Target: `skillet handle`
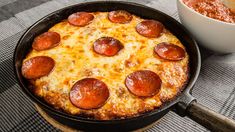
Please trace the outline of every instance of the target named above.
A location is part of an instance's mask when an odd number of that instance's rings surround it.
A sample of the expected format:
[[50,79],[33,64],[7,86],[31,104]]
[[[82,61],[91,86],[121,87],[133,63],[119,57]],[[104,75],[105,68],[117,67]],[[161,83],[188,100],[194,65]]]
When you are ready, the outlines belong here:
[[186,115],[195,121],[207,128],[213,131],[230,132],[235,132],[235,121],[224,116],[215,112],[204,106],[200,104],[195,101],[192,101],[186,109]]

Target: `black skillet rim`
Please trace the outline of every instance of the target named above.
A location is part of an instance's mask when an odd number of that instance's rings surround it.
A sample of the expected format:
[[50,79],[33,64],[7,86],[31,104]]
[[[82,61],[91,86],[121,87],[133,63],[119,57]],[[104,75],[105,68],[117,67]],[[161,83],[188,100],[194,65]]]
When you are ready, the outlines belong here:
[[[178,102],[182,100],[180,99],[191,91],[194,84],[195,83],[200,71],[201,63],[200,54],[198,46],[195,40],[186,28],[172,17],[160,11],[153,8],[132,2],[120,1],[94,1],[92,2],[86,2],[73,5],[57,10],[45,16],[36,22],[26,30],[19,40],[15,48],[13,59],[14,72],[18,83],[25,94],[34,102],[40,106],[58,116],[66,118],[72,120],[86,122],[91,123],[89,122],[98,123],[115,123],[127,121],[134,120],[148,116],[151,116],[155,114],[166,110]],[[48,105],[40,100],[31,92],[28,89],[20,78],[22,78],[20,76],[21,72],[17,70],[16,59],[16,53],[20,51],[18,51],[19,45],[23,42],[21,42],[25,36],[27,36],[29,31],[39,23],[50,16],[56,15],[57,13],[67,9],[75,7],[79,5],[98,4],[100,3],[104,3],[119,4],[117,3],[131,5],[140,7],[140,8],[153,10],[155,12],[164,16],[168,19],[172,21],[180,27],[188,36],[191,39],[195,46],[197,54],[196,56],[197,60],[196,73],[190,76],[188,84],[187,84],[182,92],[173,100],[169,102],[164,103],[161,107],[151,111],[139,114],[138,116],[130,117],[122,119],[122,118],[118,119],[108,120],[100,120],[87,118],[69,114],[62,111],[56,109],[51,106]]]

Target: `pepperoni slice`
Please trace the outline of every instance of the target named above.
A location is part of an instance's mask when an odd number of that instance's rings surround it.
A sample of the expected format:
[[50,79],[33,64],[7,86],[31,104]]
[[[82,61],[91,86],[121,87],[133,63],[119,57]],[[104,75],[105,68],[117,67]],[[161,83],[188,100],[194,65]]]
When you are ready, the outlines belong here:
[[118,11],[113,11],[109,12],[108,17],[111,22],[116,23],[121,23],[122,24],[130,22],[132,20],[132,16],[129,12],[122,10],[116,10]]
[[22,74],[25,78],[30,79],[36,79],[41,77],[44,76],[48,75],[52,70],[55,64],[54,60],[52,58],[45,56],[39,56],[31,58],[23,63],[22,67],[21,71],[22,69]]
[[93,109],[98,108],[104,105],[109,96],[109,92],[108,88],[105,83],[97,79],[93,78],[86,78],[76,82],[73,86],[70,92],[70,100],[72,103],[74,105],[79,108],[84,109]]
[[156,94],[160,91],[161,84],[161,80],[159,76],[155,73],[151,71],[147,70],[141,70],[134,72],[130,74],[126,77],[125,84],[127,88],[128,88],[131,93],[137,96],[144,97],[148,97],[152,96]]
[[154,38],[159,37],[163,30],[163,26],[160,22],[153,20],[146,20],[141,22],[136,26],[136,30],[140,35],[150,38]]
[[86,12],[79,12],[71,14],[68,18],[68,22],[72,25],[77,26],[81,26],[81,27],[89,24],[91,20],[92,21],[94,18],[95,17],[91,14]]
[[155,53],[157,53],[157,55],[163,59],[175,61],[181,60],[185,57],[185,53],[184,49],[176,45],[170,43],[164,42],[163,43],[157,44],[154,49]]
[[95,52],[101,55],[108,56],[113,56],[117,54],[123,47],[120,41],[114,38],[110,37],[103,37],[101,38],[100,38],[94,42],[93,49]]
[[46,32],[40,35],[35,38],[33,44],[32,43],[32,48],[38,51],[40,51],[50,49],[57,46],[59,44],[60,40],[60,34],[59,34],[55,32]]

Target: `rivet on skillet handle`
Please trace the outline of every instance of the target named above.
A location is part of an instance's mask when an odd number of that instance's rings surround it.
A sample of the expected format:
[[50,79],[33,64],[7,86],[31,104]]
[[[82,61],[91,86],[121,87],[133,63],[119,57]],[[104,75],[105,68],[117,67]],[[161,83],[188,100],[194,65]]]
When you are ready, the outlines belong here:
[[203,126],[207,128],[212,131],[221,132],[235,132],[235,121],[227,117],[217,113],[210,109],[196,102],[196,99],[189,93],[187,92],[183,94],[185,94],[175,107],[174,111],[181,116],[187,116]]
[[196,101],[196,99],[189,93],[192,93],[188,90],[187,89],[184,93],[183,92],[179,102],[174,106],[172,110],[175,112],[179,115],[183,117],[186,116],[186,110],[189,105],[192,101]]

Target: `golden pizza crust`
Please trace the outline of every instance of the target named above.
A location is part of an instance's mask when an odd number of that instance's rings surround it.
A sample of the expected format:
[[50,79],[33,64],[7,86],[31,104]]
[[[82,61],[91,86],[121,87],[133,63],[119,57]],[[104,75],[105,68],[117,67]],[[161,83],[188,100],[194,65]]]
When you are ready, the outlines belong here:
[[[95,12],[93,21],[88,25],[84,27],[77,27],[71,25],[65,20],[53,26],[49,31],[53,31],[59,33],[61,37],[61,41],[59,45],[51,49],[39,52],[35,50],[33,50],[29,53],[24,61],[35,56],[48,56],[54,59],[56,63],[52,72],[47,76],[42,77],[33,81],[35,94],[45,99],[50,104],[57,108],[76,115],[88,115],[97,119],[106,120],[117,118],[123,118],[137,115],[144,112],[152,110],[162,105],[166,101],[173,99],[182,89],[188,78],[188,67],[189,57],[187,53],[185,58],[180,61],[169,61],[158,58],[153,50],[156,45],[161,42],[169,42],[177,45],[185,49],[184,47],[178,39],[165,28],[163,32],[159,38],[147,38],[138,34],[135,29],[136,25],[144,19],[138,17],[133,15],[133,20],[129,23],[124,24],[112,23],[107,18],[108,12]],[[79,109],[72,104],[69,99],[69,92],[74,83],[79,80],[88,77],[96,78],[105,82],[109,89],[110,96],[105,105],[98,109],[86,110]],[[124,81],[127,75],[137,70],[150,70],[158,74],[163,82],[159,93],[152,97],[144,98],[140,98],[131,94],[125,86]],[[124,48],[116,55],[112,57],[107,57],[96,54],[92,48],[94,41],[101,37],[112,37],[118,39],[123,44]]]

